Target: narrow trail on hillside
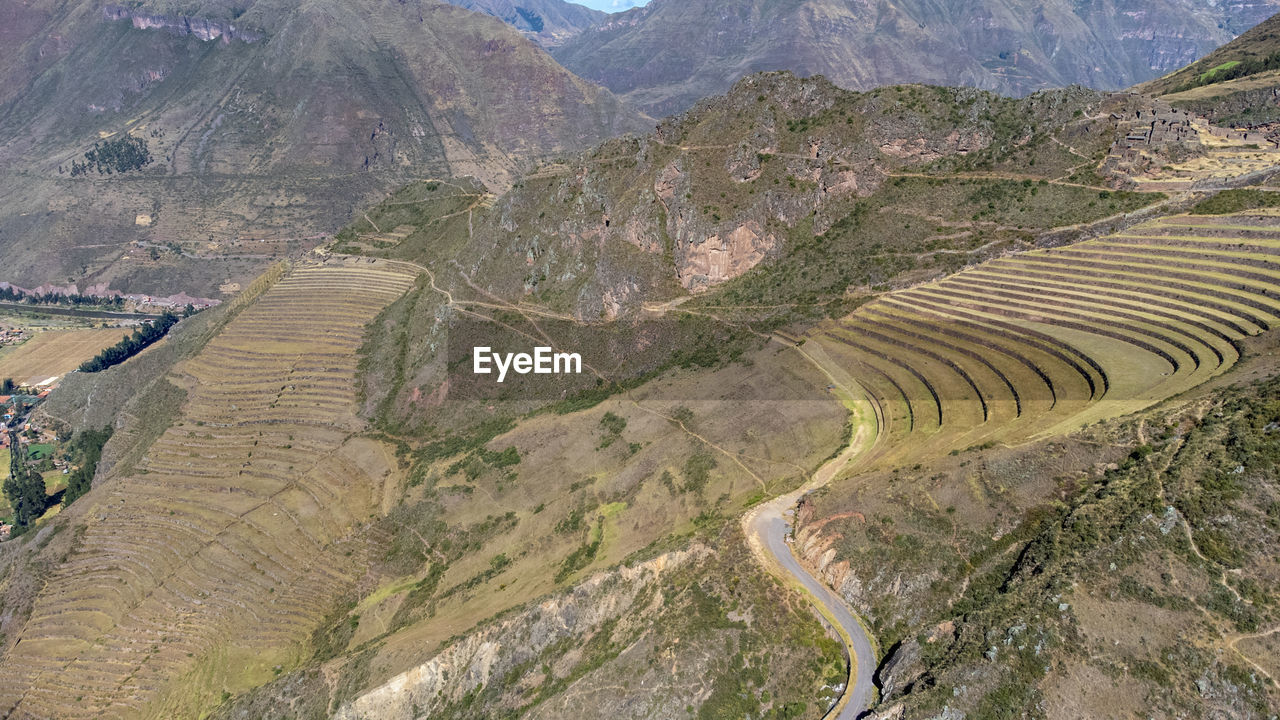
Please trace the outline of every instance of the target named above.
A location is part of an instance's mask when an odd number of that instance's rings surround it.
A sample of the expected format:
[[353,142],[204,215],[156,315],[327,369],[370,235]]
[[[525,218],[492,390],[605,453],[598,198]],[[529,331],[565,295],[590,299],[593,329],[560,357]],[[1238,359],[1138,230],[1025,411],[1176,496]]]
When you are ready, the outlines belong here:
[[[1079,188],[1097,191],[1108,191],[1112,190],[1106,187],[1057,179],[1050,179],[1037,175],[1014,173],[971,172],[958,174],[953,177],[960,179],[998,180],[1021,182],[1027,180],[1037,182],[1044,180],[1047,184]],[[894,178],[940,178],[941,176],[926,173],[904,172],[887,172],[884,176]]]

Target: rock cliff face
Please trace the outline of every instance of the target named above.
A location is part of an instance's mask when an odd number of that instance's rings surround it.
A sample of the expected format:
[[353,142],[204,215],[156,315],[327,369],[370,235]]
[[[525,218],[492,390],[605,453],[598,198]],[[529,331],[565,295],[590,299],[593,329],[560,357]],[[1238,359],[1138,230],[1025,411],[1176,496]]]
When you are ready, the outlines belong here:
[[252,43],[262,38],[260,33],[238,27],[233,23],[191,16],[150,14],[139,12],[134,9],[117,5],[109,5],[103,8],[103,15],[105,19],[112,21],[128,20],[135,29],[165,29],[181,36],[190,35],[205,41],[219,40],[225,44],[235,40]]
[[758,264],[767,253],[777,249],[777,239],[771,234],[766,234],[758,222],[751,220],[722,235],[713,234],[700,243],[680,246],[677,258],[677,276],[686,289],[697,290],[737,277]]
[[703,291],[740,277],[796,244],[826,231],[884,184],[890,174],[940,159],[981,152],[994,143],[1027,143],[1035,125],[1070,118],[1076,108],[1097,94],[1080,89],[1048,92],[1016,102],[979,91],[908,88],[862,94],[841,90],[822,78],[801,79],[789,73],[764,73],[743,79],[725,96],[707,99],[683,114],[662,120],[649,135],[612,140],[581,156],[539,168],[518,180],[514,188],[457,230],[473,239],[466,272],[496,294],[527,295],[586,319],[617,316],[647,300]]
[[840,86],[856,89],[906,82],[964,85],[1021,95],[1040,89],[1077,83],[1101,89],[1122,88],[1177,69],[1274,13],[1280,6],[1272,0],[1205,4],[1194,0],[1109,0],[1087,3],[1053,0],[1041,3],[1015,2],[938,3],[920,0],[874,5],[856,0],[654,0],[646,6],[626,11],[583,33],[553,51],[557,59],[579,75],[599,82],[654,115],[664,114],[691,106],[697,99],[725,89],[743,75],[754,71],[788,69],[802,75],[823,74]]
[[558,46],[587,29],[605,21],[607,13],[563,0],[448,0],[461,7],[496,17],[512,26],[531,39],[547,48]]

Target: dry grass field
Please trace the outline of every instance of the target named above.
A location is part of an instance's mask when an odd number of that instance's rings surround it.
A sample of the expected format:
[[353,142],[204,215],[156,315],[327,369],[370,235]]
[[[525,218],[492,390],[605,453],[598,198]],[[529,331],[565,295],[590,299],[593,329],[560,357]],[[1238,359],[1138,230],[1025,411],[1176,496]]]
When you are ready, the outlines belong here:
[[995,259],[947,278],[883,296],[841,320],[820,327],[809,336],[859,380],[879,406],[882,436],[878,446],[882,464],[932,456],[991,443],[1014,443],[1069,431],[1102,419],[1140,410],[1225,372],[1240,358],[1239,341],[1280,323],[1280,224],[1274,216],[1252,213],[1234,216],[1162,218],[1098,240]]
[[[844,440],[846,412],[815,369],[794,351],[772,343],[752,355],[750,370],[736,365],[710,372],[676,371],[596,407],[566,415],[547,414],[527,419],[487,445],[494,453],[515,447],[521,460],[506,471],[489,469],[470,480],[451,457],[432,466],[424,486],[407,488],[405,509],[433,485],[440,499],[437,508],[392,513],[414,531],[403,534],[414,553],[422,547],[416,532],[430,544],[430,561],[402,577],[389,577],[351,611],[359,624],[347,647],[376,647],[369,678],[386,678],[431,658],[450,638],[503,611],[577,583],[590,574],[617,564],[660,538],[692,531],[697,524],[738,516],[748,504],[793,488]],[[449,544],[473,543],[446,564],[436,553]],[[598,541],[580,564],[566,567],[571,556]],[[453,528],[440,537],[441,520]],[[615,435],[606,426],[622,427]]]
[[106,347],[114,344],[132,331],[122,328],[100,329],[54,330],[38,333],[24,343],[0,354],[0,378],[11,378],[20,384],[35,384],[52,377],[65,375]]
[[227,325],[198,355],[177,368],[172,379],[190,392],[179,420],[154,443],[132,476],[117,478],[80,500],[74,508],[85,528],[75,549],[37,598],[31,617],[0,681],[0,715],[15,717],[99,718],[193,716],[217,702],[223,690],[238,691],[272,678],[274,667],[294,661],[314,625],[358,575],[347,544],[357,527],[376,511],[395,463],[378,443],[358,438],[353,380],[364,324],[412,285],[416,272],[405,266],[370,260],[336,259],[297,267]]

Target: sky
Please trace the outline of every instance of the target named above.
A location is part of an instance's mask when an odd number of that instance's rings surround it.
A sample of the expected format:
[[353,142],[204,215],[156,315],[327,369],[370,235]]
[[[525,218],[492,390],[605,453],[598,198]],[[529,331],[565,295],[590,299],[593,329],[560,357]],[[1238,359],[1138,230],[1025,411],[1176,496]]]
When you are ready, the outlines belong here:
[[572,1],[591,8],[608,12],[619,12],[637,6],[643,6],[650,0],[570,0]]

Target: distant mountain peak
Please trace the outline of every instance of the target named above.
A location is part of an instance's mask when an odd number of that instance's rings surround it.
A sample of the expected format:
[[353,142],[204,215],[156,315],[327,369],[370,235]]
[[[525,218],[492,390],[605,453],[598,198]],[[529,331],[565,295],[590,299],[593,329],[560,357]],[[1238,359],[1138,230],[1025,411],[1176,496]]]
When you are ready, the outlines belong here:
[[446,0],[454,5],[501,19],[544,47],[556,47],[590,27],[605,21],[609,17],[607,13],[563,0]]
[[856,0],[655,0],[647,6],[619,13],[551,50],[557,60],[581,76],[604,85],[655,117],[684,109],[700,98],[725,91],[736,79],[753,72],[786,69],[802,75],[824,74],[841,87],[857,89],[908,82],[973,86],[1016,96],[1073,83],[1104,90],[1126,87],[1184,66],[1280,9],[1278,0],[1218,2],[1209,7],[1197,0],[1160,0],[1138,3],[1127,0],[1104,0],[1092,3],[1052,0],[1041,3],[940,3],[917,0],[878,5],[874,11]]

